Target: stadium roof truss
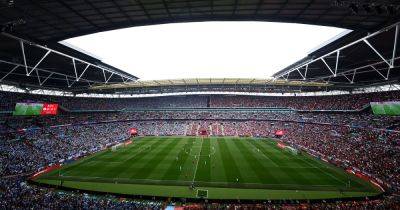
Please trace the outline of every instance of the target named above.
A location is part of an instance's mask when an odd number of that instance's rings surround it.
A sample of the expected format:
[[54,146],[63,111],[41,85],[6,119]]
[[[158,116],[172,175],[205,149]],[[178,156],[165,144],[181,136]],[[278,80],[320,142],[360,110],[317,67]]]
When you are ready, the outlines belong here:
[[[7,82],[7,79],[13,76],[15,77],[8,82],[14,83],[11,81],[21,80],[21,77],[28,77],[37,79],[36,83],[38,87],[42,87],[50,80],[64,81],[60,86],[70,88],[79,83],[79,87],[90,87],[99,83],[104,84],[119,82],[123,83],[136,80],[137,78],[131,75],[104,65],[85,60],[50,48],[45,46],[34,43],[7,33],[2,33],[1,35],[12,41],[18,42],[19,46],[20,54],[22,58],[20,62],[0,59],[0,64],[8,64],[9,70],[3,73],[0,78],[0,82]],[[44,66],[49,66],[56,55],[59,59],[70,63],[69,66],[70,70],[58,71],[53,68],[41,68],[40,66],[48,61]],[[96,72],[96,76],[84,77],[89,71]],[[25,50],[28,46],[30,49],[35,48],[34,50]],[[34,53],[34,55],[30,55],[30,53]]]
[[326,82],[293,81],[249,78],[192,78],[190,79],[180,79],[158,80],[137,80],[131,82],[99,85],[95,85],[89,88],[86,92],[93,92],[109,94],[117,93],[118,94],[154,94],[180,92],[208,92],[212,91],[221,92],[261,92],[265,93],[268,92],[272,93],[312,91],[318,90],[332,86]]
[[321,55],[310,55],[301,62],[296,65],[290,67],[279,72],[274,75],[274,79],[297,80],[327,82],[338,85],[349,84],[354,86],[370,84],[371,85],[377,82],[397,82],[400,77],[399,71],[400,69],[400,62],[397,62],[400,58],[398,51],[399,45],[399,38],[400,22],[396,24],[386,27],[374,33],[370,34],[325,54]]

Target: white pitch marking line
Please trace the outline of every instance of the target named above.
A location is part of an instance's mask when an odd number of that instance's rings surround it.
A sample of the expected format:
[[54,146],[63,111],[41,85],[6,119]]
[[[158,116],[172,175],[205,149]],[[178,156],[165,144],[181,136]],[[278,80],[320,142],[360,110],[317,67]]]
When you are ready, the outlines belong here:
[[195,168],[194,175],[192,180],[192,184],[194,181],[196,176],[198,165],[200,158],[201,151],[203,142],[203,139],[201,139],[201,144],[199,152],[197,157],[195,158],[197,158],[197,162]]

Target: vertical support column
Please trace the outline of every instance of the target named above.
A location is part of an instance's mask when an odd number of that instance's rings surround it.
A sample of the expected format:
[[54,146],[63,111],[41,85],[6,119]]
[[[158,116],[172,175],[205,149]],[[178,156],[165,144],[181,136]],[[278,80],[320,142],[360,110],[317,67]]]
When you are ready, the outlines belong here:
[[24,65],[26,72],[26,76],[30,76],[29,75],[26,59],[24,46],[24,42],[22,40],[18,41],[20,42],[20,45],[23,57]]
[[306,65],[306,68],[304,77],[307,78],[307,74],[309,65]]
[[353,84],[355,79],[355,77],[357,70],[354,70],[353,76],[352,77],[351,84]]
[[335,68],[334,77],[338,76],[337,75],[338,65],[339,64],[340,50],[337,51],[336,64]]
[[73,64],[75,75],[76,81],[78,81],[78,76],[77,72],[75,59],[73,57],[72,62],[73,60]]
[[399,24],[397,24],[396,27],[395,31],[394,44],[392,57],[391,64],[391,68],[395,67],[394,66],[395,59],[396,55],[397,45],[399,30]]

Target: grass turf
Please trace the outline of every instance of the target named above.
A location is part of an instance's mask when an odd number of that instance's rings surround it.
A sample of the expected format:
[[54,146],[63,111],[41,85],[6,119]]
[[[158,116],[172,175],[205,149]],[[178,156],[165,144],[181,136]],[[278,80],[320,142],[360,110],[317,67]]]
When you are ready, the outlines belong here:
[[[48,184],[80,189],[124,194],[158,196],[197,198],[198,189],[207,191],[208,198],[214,199],[319,199],[374,196],[381,192],[369,183],[324,162],[315,159],[305,154],[296,155],[278,148],[275,141],[267,139],[217,137],[205,138],[195,137],[145,137],[136,140],[129,146],[114,151],[106,150],[80,160],[39,177],[35,181]],[[189,188],[194,183],[195,190]]]

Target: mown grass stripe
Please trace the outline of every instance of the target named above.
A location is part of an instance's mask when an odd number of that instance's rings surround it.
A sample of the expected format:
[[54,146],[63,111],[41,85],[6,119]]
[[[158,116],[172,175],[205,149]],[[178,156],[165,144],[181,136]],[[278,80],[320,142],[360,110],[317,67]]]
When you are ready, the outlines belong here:
[[270,173],[270,169],[266,168],[264,168],[264,165],[260,163],[259,159],[255,157],[254,153],[255,152],[250,150],[245,146],[243,142],[248,140],[236,140],[235,139],[234,144],[239,150],[246,160],[248,165],[250,166],[253,171],[257,176],[260,183],[271,183],[271,182],[275,183],[279,183],[278,181],[272,173]]
[[163,177],[163,179],[168,180],[178,180],[182,173],[185,174],[186,172],[185,173],[186,168],[185,167],[185,163],[187,160],[189,156],[186,152],[191,148],[194,142],[194,139],[192,138],[188,139],[185,139],[186,143],[185,144],[181,149],[175,160],[171,161],[171,163],[168,169],[165,173]]
[[225,139],[221,139],[217,141],[220,148],[219,152],[220,152],[222,159],[223,166],[226,174],[227,179],[226,182],[236,182],[237,179],[242,180],[243,180],[242,176],[238,167],[235,162],[233,157],[228,147]]
[[224,170],[222,158],[221,153],[219,152],[221,149],[219,145],[218,141],[222,140],[222,138],[213,138],[210,144],[211,144],[211,148],[214,148],[213,155],[211,155],[211,171],[212,169],[211,176],[211,181],[216,182],[222,182],[227,180],[226,171]]
[[179,140],[175,139],[171,139],[169,143],[158,152],[152,154],[153,157],[148,161],[145,163],[143,167],[142,167],[131,176],[131,178],[138,179],[145,179],[155,170],[156,170],[158,165],[167,158],[168,154],[172,153],[174,150],[179,144]]
[[209,156],[210,154],[210,138],[204,138],[204,139],[200,141],[203,141],[202,147],[201,149],[199,163],[197,171],[197,173],[195,181],[210,181],[211,177],[211,157]]
[[125,173],[126,171],[130,171],[130,166],[134,166],[136,162],[138,162],[142,159],[147,155],[154,151],[159,147],[163,145],[168,143],[168,141],[156,141],[151,144],[151,150],[145,149],[140,150],[135,153],[132,153],[132,155],[120,164],[113,164],[109,167],[106,167],[104,172],[101,174],[103,174],[107,177],[112,178],[118,178],[118,175]]

